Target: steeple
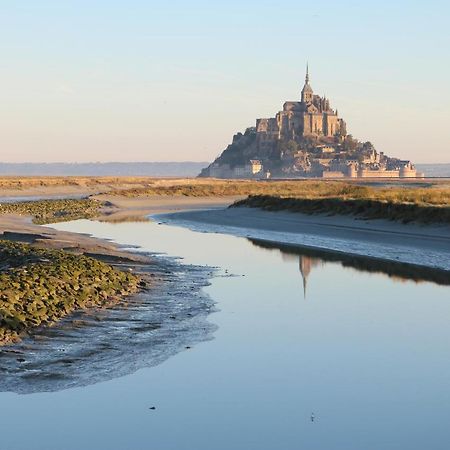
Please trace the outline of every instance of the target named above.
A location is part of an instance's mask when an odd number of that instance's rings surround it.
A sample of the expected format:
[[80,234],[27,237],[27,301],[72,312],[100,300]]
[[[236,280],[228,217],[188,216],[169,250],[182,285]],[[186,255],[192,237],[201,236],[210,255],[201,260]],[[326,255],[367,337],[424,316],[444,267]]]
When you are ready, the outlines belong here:
[[299,260],[299,270],[301,274],[302,278],[303,285],[304,299],[306,299],[307,279],[311,271],[312,265],[312,258],[306,256],[300,255]]
[[301,101],[304,103],[311,103],[313,98],[313,91],[310,85],[309,84],[309,67],[307,63],[306,69],[305,84],[301,92]]

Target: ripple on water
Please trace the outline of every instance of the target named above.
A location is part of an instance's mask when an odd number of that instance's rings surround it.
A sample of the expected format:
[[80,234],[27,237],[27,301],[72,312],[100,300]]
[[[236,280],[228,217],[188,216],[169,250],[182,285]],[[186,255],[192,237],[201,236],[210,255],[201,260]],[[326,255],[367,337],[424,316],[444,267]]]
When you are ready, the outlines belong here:
[[0,349],[0,391],[8,391],[25,394],[29,393],[57,391],[101,382],[132,373],[139,369],[159,364],[171,356],[197,343],[212,339],[216,326],[208,321],[207,317],[215,308],[211,298],[202,291],[212,273],[211,267],[180,264],[176,259],[160,255],[152,255],[157,264],[142,269],[151,271],[159,281],[149,291],[143,292],[110,309],[81,311],[54,326],[42,329],[20,343]]

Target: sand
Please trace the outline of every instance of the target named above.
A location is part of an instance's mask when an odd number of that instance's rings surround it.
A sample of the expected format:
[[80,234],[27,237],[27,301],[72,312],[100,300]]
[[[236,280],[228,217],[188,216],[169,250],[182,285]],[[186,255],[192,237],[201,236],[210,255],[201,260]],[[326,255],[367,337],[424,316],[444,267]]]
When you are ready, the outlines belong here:
[[[31,217],[15,215],[0,215],[0,238],[21,242],[34,243],[47,248],[67,249],[73,251],[90,255],[97,255],[123,259],[128,259],[143,262],[147,260],[141,256],[123,251],[113,243],[86,235],[56,230],[50,226],[33,225]],[[106,202],[110,202],[109,206],[103,209],[102,214],[98,219],[103,221],[120,222],[134,220],[147,220],[146,216],[151,214],[177,212],[188,210],[202,210],[206,208],[223,208],[232,203],[237,198],[183,197],[155,197],[127,198],[104,194],[94,197]],[[52,188],[52,196],[63,196],[67,195],[66,187]],[[27,189],[21,192],[23,196],[31,196],[33,190]],[[4,193],[3,189],[0,194]]]
[[152,196],[132,198],[104,194],[92,197],[109,204],[109,206],[103,209],[103,214],[99,220],[114,222],[132,220],[141,220],[150,215],[162,213],[172,213],[191,210],[192,211],[209,209],[223,209],[230,205],[242,197],[210,197],[162,196]]
[[19,242],[32,243],[45,248],[64,249],[77,253],[82,253],[88,255],[97,256],[101,259],[106,259],[112,262],[120,260],[143,263],[150,261],[146,257],[121,250],[118,246],[105,240],[94,238],[87,235],[56,230],[50,226],[44,226],[33,224],[30,217],[26,217],[13,215],[2,215],[0,218],[0,239],[5,239]]

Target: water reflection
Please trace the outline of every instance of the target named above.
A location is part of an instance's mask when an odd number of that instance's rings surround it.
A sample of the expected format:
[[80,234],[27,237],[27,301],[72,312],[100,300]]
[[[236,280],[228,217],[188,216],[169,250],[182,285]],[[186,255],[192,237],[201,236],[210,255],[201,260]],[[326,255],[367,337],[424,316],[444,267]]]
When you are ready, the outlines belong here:
[[[447,450],[450,437],[448,422],[450,415],[450,315],[449,288],[434,283],[396,282],[414,278],[373,267],[364,261],[344,261],[338,257],[291,249],[264,248],[243,238],[220,234],[194,232],[184,228],[153,223],[118,224],[79,221],[57,225],[59,229],[90,233],[125,245],[133,242],[144,251],[165,252],[183,257],[183,263],[221,268],[217,274],[232,274],[237,276],[215,276],[205,290],[217,304],[218,312],[199,321],[217,324],[212,341],[181,352],[190,342],[176,337],[189,335],[192,321],[170,319],[171,313],[166,313],[162,328],[152,328],[151,320],[133,324],[134,332],[129,340],[114,339],[120,353],[108,349],[110,375],[133,368],[152,357],[174,355],[149,369],[81,388],[34,395],[0,394],[2,434],[1,448],[12,450],[144,449],[185,450],[273,450],[316,449]],[[171,284],[159,301],[171,310],[196,300],[188,297],[191,285],[187,282]],[[142,332],[156,335],[141,346],[134,342]],[[307,301],[299,301],[303,276],[306,280]],[[70,365],[67,357],[55,352],[55,363]],[[97,358],[90,358],[89,376],[95,374]],[[194,325],[200,336],[211,336],[211,332]],[[70,375],[83,377],[85,367],[77,366],[78,372]],[[103,332],[98,347],[110,338]],[[100,373],[106,364],[99,358]],[[173,334],[179,323],[182,328]],[[54,383],[67,382],[57,378]]]
[[298,256],[299,260],[299,269],[303,282],[304,297],[306,298],[307,280],[313,268],[322,267],[325,262],[331,262],[338,263],[344,267],[350,267],[358,271],[383,274],[389,276],[393,281],[398,282],[413,281],[417,283],[424,282],[431,282],[442,285],[450,285],[450,272],[445,270],[430,268],[416,265],[406,264],[390,261],[380,261],[380,260],[341,253],[305,248],[301,248],[297,246],[275,243],[257,239],[247,238],[251,243],[257,247],[272,250],[277,250],[282,253],[282,258],[286,259],[287,255]]
[[323,264],[323,261],[320,259],[307,256],[299,256],[299,269],[302,277],[303,285],[304,298],[306,299],[307,280],[312,268]]
[[77,312],[56,325],[39,329],[31,336],[18,344],[0,348],[0,392],[14,392],[23,394],[59,391],[75,387],[90,385],[133,373],[139,369],[156,365],[173,355],[200,342],[211,339],[216,327],[206,320],[207,316],[213,309],[213,300],[201,291],[212,271],[207,267],[180,264],[177,260],[159,255],[153,255],[157,262],[140,270],[151,270],[153,288],[107,309],[92,309]]

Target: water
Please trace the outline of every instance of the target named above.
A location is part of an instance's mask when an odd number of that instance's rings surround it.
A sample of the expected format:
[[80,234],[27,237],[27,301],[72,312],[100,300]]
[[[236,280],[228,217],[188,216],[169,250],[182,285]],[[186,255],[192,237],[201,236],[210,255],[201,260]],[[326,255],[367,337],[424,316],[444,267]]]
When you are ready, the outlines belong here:
[[153,223],[134,223],[112,224],[84,221],[58,224],[59,229],[87,232],[125,244],[139,245],[143,251],[160,252],[182,257],[182,264],[217,267],[216,275],[204,292],[217,306],[207,319],[215,329],[212,340],[200,340],[189,349],[181,347],[161,364],[105,381],[64,390],[23,395],[7,392],[0,393],[2,438],[1,450],[144,449],[172,450],[373,449],[447,449],[450,438],[448,423],[450,416],[450,299],[448,287],[428,282],[417,282],[377,272],[368,272],[311,256],[264,248],[241,237],[191,231],[185,228]]
[[426,177],[443,177],[447,178],[450,177],[450,164],[449,163],[445,164],[416,164],[417,171],[423,172]]
[[159,364],[171,356],[200,342],[211,339],[216,327],[205,319],[213,309],[213,300],[201,291],[213,273],[210,269],[200,266],[182,265],[170,258],[148,254],[159,262],[139,269],[145,272],[151,271],[151,281],[154,285],[151,291],[146,290],[108,309],[92,309],[76,312],[56,326],[36,331],[36,335],[12,347],[5,347],[0,350],[0,391],[8,391],[26,394],[37,392],[48,392],[92,384],[126,375],[142,368]]

